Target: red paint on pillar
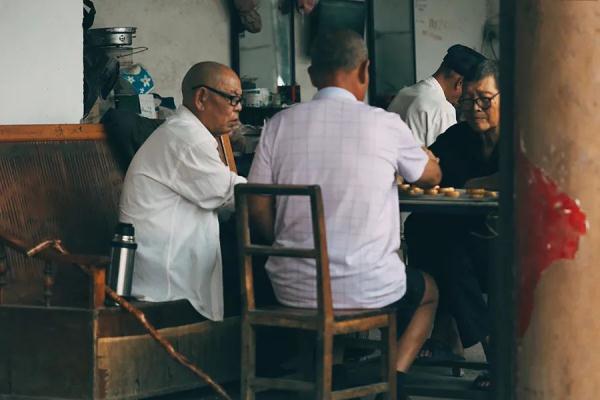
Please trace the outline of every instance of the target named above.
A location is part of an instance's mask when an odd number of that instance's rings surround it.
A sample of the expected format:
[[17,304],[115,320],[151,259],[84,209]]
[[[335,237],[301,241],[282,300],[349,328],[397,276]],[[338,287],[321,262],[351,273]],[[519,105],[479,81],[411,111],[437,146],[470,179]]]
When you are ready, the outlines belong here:
[[543,272],[550,267],[553,262],[562,259],[573,259],[579,247],[579,237],[586,233],[586,217],[575,200],[559,190],[555,182],[545,175],[541,169],[535,166],[529,161],[524,153],[520,152],[518,159],[518,220],[519,250],[520,272],[519,297],[519,317],[518,334],[521,338],[528,328],[534,304],[534,291]]

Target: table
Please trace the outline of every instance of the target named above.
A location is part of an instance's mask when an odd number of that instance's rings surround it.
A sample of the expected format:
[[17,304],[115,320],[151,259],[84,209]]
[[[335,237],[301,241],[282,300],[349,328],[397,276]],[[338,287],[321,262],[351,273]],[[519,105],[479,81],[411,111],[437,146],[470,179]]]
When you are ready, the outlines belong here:
[[460,197],[454,198],[444,196],[443,194],[433,195],[421,194],[423,195],[411,195],[406,192],[399,189],[399,195],[400,207],[402,212],[423,212],[443,214],[479,215],[497,211],[499,208],[499,198],[485,197],[482,199],[473,199],[466,193],[464,189],[455,189],[461,193]]

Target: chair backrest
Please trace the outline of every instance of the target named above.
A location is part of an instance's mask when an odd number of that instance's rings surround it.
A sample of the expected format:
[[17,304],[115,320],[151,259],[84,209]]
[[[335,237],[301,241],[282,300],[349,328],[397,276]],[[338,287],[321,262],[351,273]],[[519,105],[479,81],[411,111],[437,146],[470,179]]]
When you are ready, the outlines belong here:
[[219,155],[226,166],[228,166],[231,171],[237,173],[237,169],[232,147],[231,144],[230,137],[227,135],[221,135],[217,137]]
[[[252,256],[270,256],[304,258],[314,259],[316,264],[317,305],[319,317],[324,322],[333,322],[333,311],[329,265],[325,226],[324,211],[321,190],[318,185],[286,185],[264,184],[240,184],[235,187],[235,192],[239,253],[242,270],[243,312],[256,310],[252,266]],[[249,225],[248,196],[306,196],[310,197],[311,217],[314,244],[312,248],[287,248],[253,244],[251,240]]]
[[[0,126],[0,229],[5,233],[33,245],[49,239],[61,239],[65,247],[73,253],[96,254],[109,254],[110,241],[118,216],[118,204],[123,175],[106,142],[102,125],[27,125],[22,126]],[[26,257],[11,250],[7,250],[8,271],[4,301],[9,304],[43,304],[46,265],[42,261]],[[75,266],[61,266],[52,272],[53,286],[52,305],[86,307],[90,304],[89,278]]]

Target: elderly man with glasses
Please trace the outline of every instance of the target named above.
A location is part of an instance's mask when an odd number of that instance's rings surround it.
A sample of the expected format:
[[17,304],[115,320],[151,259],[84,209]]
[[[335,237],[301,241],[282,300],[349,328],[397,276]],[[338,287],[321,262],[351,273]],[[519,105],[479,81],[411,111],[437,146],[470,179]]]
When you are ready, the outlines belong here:
[[161,301],[187,299],[200,314],[212,320],[221,320],[224,314],[223,279],[218,214],[223,210],[233,210],[234,186],[247,180],[233,173],[220,159],[216,137],[231,133],[239,124],[240,101],[242,90],[239,78],[229,67],[213,62],[195,64],[187,73],[182,82],[183,103],[174,115],[154,131],[134,156],[126,175],[120,202],[120,220],[135,225],[138,247],[134,270],[132,295],[147,301]]

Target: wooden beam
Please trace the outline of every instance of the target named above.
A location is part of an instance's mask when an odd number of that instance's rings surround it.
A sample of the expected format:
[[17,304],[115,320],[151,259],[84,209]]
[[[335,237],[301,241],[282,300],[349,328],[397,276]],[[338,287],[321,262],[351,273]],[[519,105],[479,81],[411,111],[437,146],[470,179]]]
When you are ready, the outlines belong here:
[[334,329],[335,334],[346,334],[356,332],[364,331],[370,329],[381,327],[384,327],[388,325],[388,317],[386,314],[382,314],[383,315],[369,317],[367,318],[353,319],[346,321],[336,322]]
[[103,124],[49,124],[45,125],[0,125],[0,143],[13,142],[61,141],[96,140],[102,140],[106,139],[106,133]]
[[271,389],[293,391],[313,391],[315,388],[315,384],[311,382],[307,382],[294,379],[276,378],[262,378],[256,377],[251,380],[250,384],[258,391],[262,390]]
[[90,302],[89,306],[93,309],[97,309],[104,306],[105,298],[105,292],[104,288],[106,284],[106,269],[93,266],[91,266],[88,270],[91,276],[90,283]]
[[364,385],[336,391],[331,394],[331,399],[336,400],[349,399],[358,398],[369,394],[376,393],[386,393],[388,390],[388,383],[383,382],[379,383],[376,383]]

